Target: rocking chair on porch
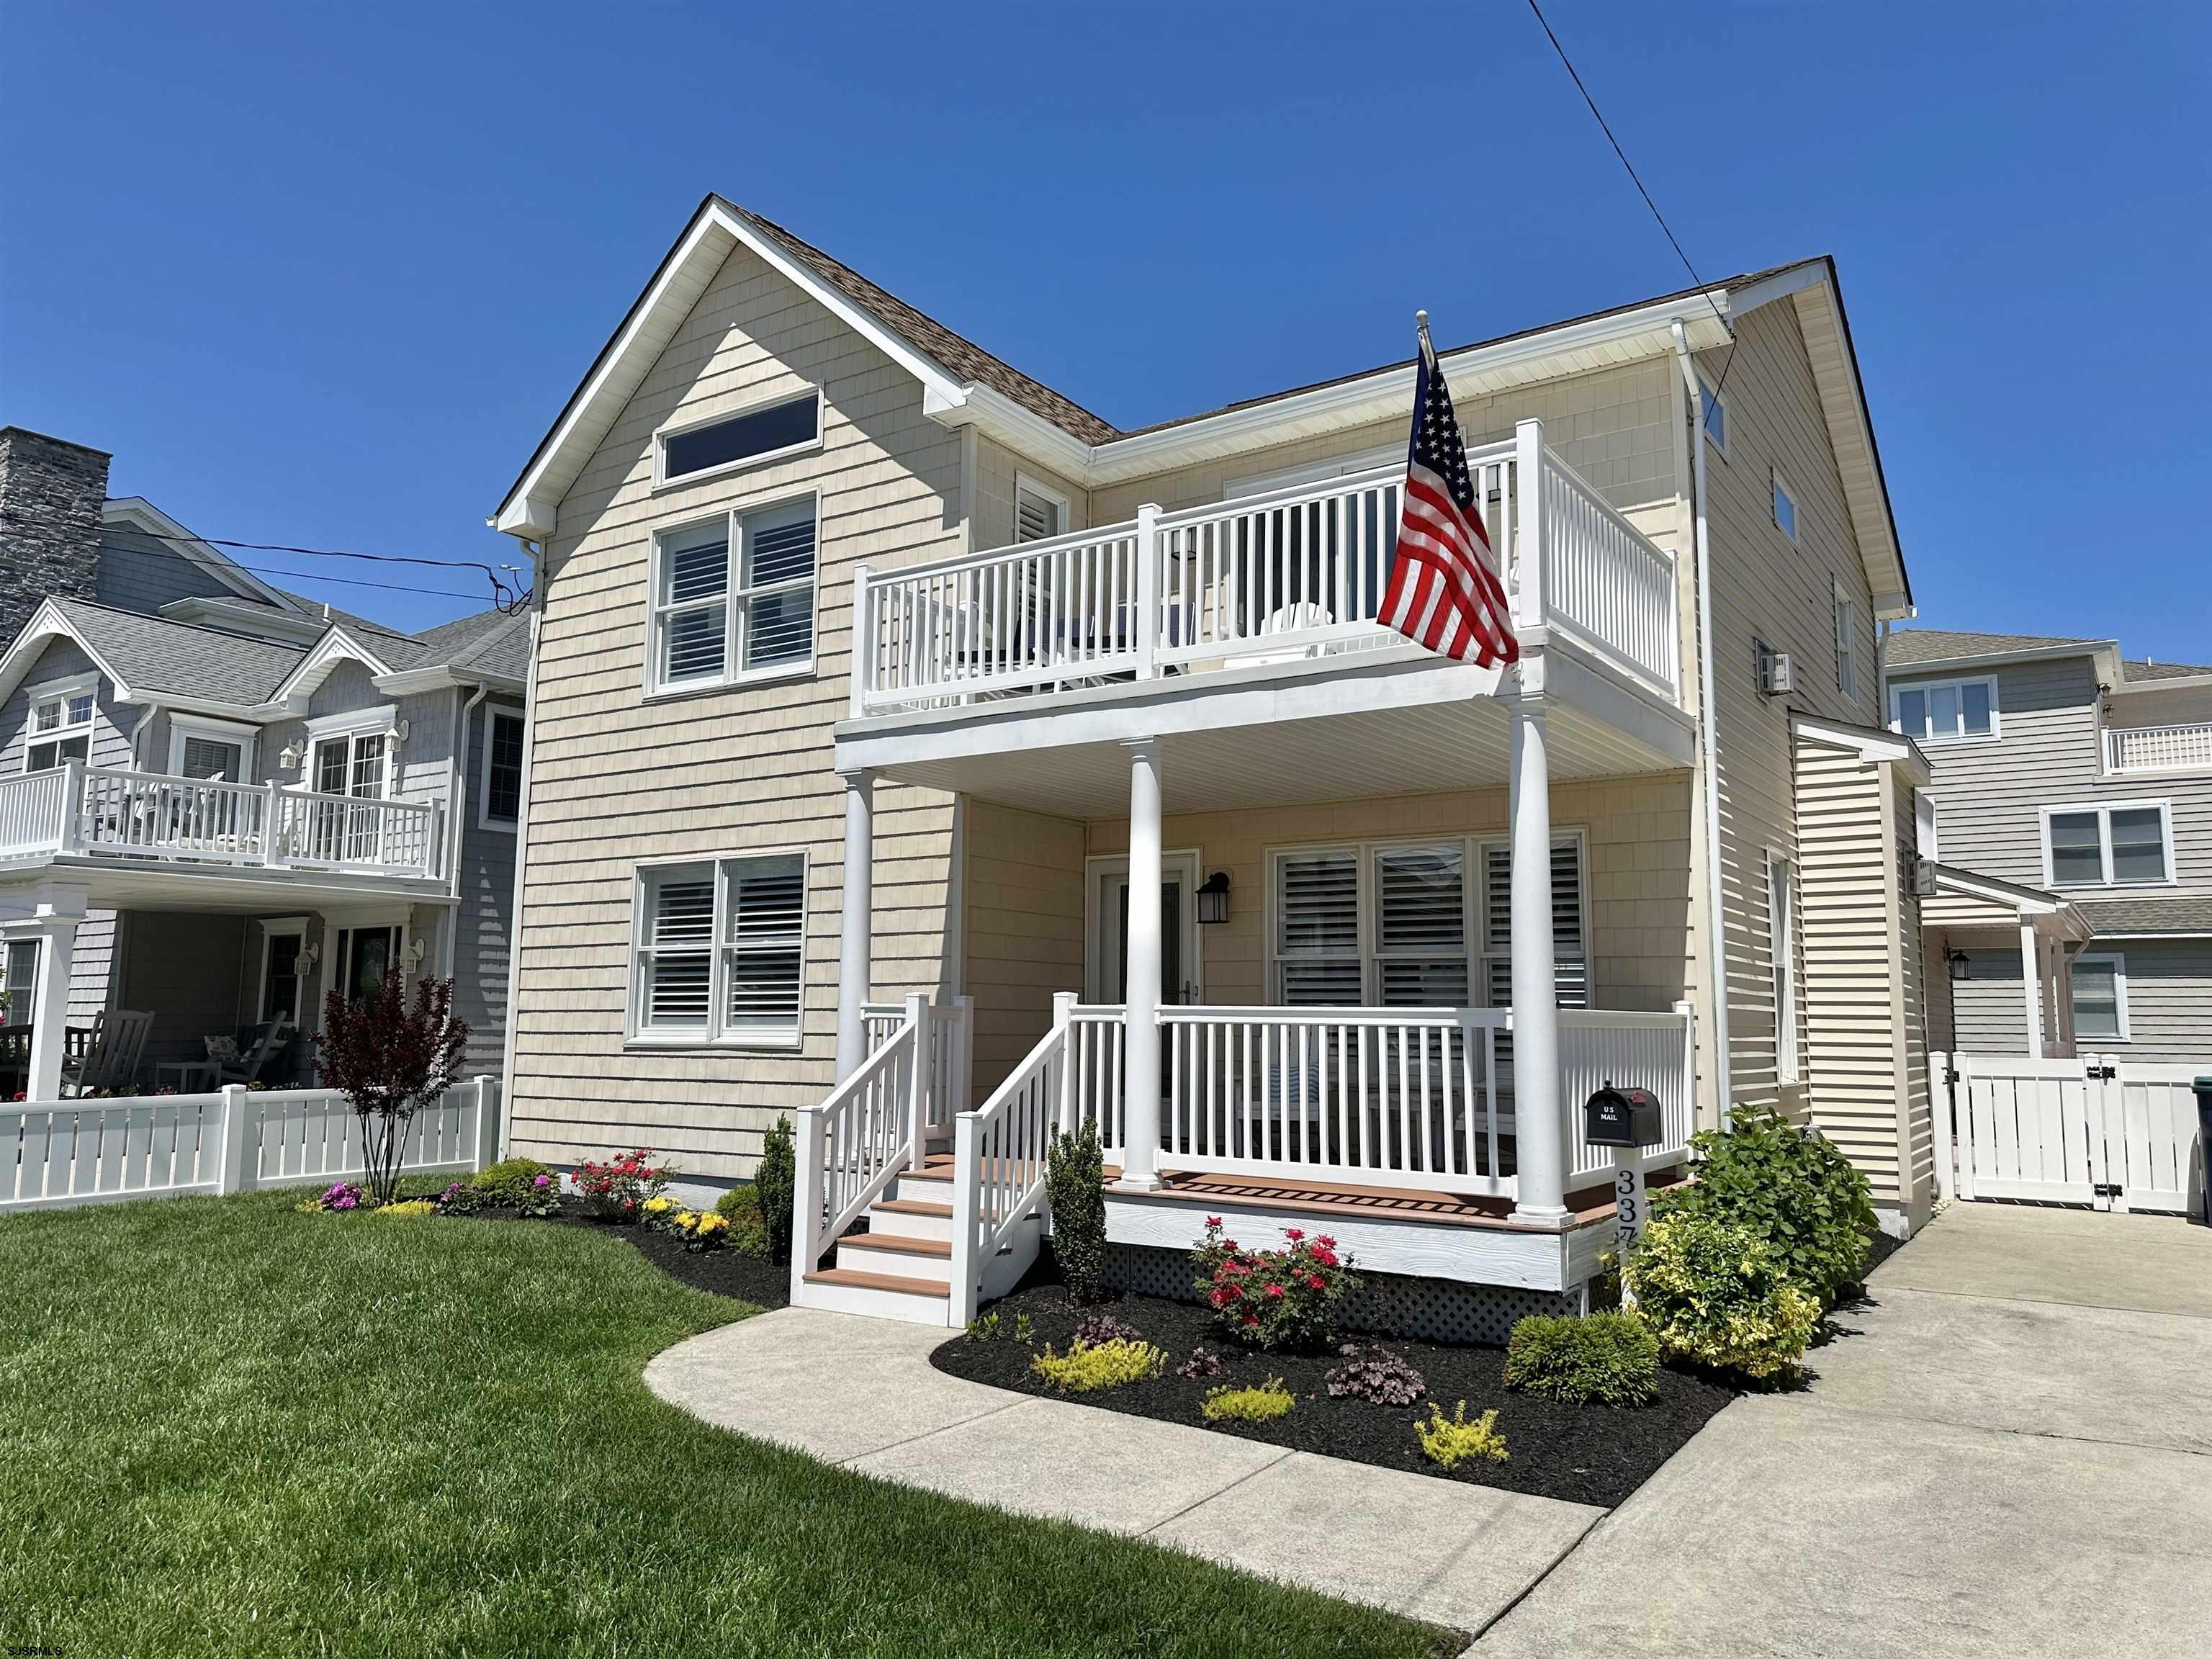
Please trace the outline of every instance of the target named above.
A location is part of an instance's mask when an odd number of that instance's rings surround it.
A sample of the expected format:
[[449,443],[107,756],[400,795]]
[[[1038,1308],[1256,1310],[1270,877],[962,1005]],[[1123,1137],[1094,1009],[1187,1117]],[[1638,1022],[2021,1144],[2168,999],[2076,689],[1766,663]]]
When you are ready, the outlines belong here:
[[128,1089],[135,1084],[143,1053],[155,1016],[151,1011],[103,1011],[96,1015],[90,1029],[73,1028],[70,1036],[83,1036],[82,1046],[64,1057],[60,1073],[62,1096],[87,1095],[106,1089]]

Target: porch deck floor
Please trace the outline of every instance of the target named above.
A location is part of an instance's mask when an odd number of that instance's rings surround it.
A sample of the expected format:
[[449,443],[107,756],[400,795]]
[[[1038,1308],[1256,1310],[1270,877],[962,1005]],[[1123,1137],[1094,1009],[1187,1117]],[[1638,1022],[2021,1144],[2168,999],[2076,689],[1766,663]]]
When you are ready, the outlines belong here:
[[[1163,1176],[1163,1186],[1145,1196],[1183,1200],[1194,1204],[1259,1204],[1322,1214],[1353,1215],[1419,1220],[1450,1225],[1522,1229],[1528,1224],[1511,1221],[1512,1200],[1408,1187],[1380,1187],[1264,1177],[1217,1172],[1171,1172]],[[1614,1212],[1609,1182],[1577,1188],[1566,1194],[1570,1231],[1608,1219]],[[1655,1191],[1680,1181],[1680,1170],[1653,1171],[1647,1178],[1647,1188]],[[1121,1180],[1120,1166],[1108,1164],[1103,1171],[1109,1190]]]

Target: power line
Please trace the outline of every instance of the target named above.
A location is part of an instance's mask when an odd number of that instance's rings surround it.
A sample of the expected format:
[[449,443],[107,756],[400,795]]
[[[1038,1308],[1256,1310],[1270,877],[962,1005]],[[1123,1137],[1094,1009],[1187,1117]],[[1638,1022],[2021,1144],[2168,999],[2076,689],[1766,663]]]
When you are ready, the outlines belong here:
[[103,542],[101,552],[127,552],[147,557],[177,557],[198,568],[216,572],[228,568],[244,570],[258,575],[358,586],[431,596],[479,600],[483,596],[459,591],[383,582],[309,572],[286,570],[230,560],[220,566],[194,556],[184,549],[173,549],[166,552],[124,542]]
[[[1666,237],[1700,295],[1705,298],[1734,346],[1735,331],[1710,292],[1710,285],[1701,277],[1634,167],[1541,9],[1537,0],[1527,0],[1530,9],[1576,87],[1653,217]],[[1716,397],[1723,386],[1735,354],[1732,349],[1715,392]]]
[[[520,611],[530,601],[530,591],[515,587],[490,565],[479,562],[320,549],[279,544],[264,544],[191,534],[173,535],[146,529],[135,522],[128,523],[128,536],[167,544],[169,554],[198,568],[213,571],[223,568],[191,554],[192,544],[392,564],[402,564],[480,572],[491,586],[490,604],[510,616]],[[476,594],[264,567],[228,559],[224,564],[256,574],[405,592],[465,599],[482,598]],[[103,548],[126,549],[144,556],[156,556],[153,549],[133,545],[127,540],[103,541]]]

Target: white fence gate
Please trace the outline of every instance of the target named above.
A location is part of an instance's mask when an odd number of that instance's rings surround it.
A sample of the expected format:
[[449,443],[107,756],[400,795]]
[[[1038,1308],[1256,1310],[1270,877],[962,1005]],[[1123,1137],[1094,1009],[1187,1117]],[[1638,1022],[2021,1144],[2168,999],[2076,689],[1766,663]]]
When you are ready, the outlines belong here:
[[1940,1053],[1931,1057],[1938,1079],[1949,1079],[1954,1162],[1937,1161],[1959,1198],[2021,1200],[2086,1205],[2100,1210],[2185,1212],[2202,1209],[2203,1180],[2192,1065],[2136,1062],[2095,1054],[2069,1060]]

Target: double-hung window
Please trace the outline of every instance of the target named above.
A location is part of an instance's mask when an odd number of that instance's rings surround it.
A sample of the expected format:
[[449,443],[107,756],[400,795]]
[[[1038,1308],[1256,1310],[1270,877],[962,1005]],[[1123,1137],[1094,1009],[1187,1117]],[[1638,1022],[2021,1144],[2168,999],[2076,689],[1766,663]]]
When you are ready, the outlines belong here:
[[2118,885],[2169,883],[2174,878],[2170,803],[2159,800],[2047,807],[2042,812],[2047,885],[2056,886]]
[[1797,506],[1794,494],[1781,472],[1777,469],[1771,473],[1772,521],[1793,544],[1799,540]]
[[485,731],[480,815],[480,823],[486,828],[513,828],[519,820],[522,792],[524,720],[521,714],[489,707]]
[[1832,578],[1832,624],[1835,657],[1835,679],[1838,690],[1847,699],[1856,698],[1856,605],[1839,578]]
[[1698,380],[1701,422],[1704,433],[1724,459],[1728,453],[1728,410],[1723,397],[1713,384],[1700,373]]
[[646,866],[637,876],[630,1019],[633,1037],[649,1042],[795,1048],[801,1032],[804,958],[805,860],[798,853]]
[[813,495],[751,511],[736,512],[659,535],[655,544],[650,680],[653,690],[684,690],[807,672],[812,663],[817,550],[817,501]]
[[33,689],[30,696],[23,770],[38,771],[58,769],[70,758],[88,763],[90,741],[95,714],[97,680],[90,677]]
[[234,782],[247,782],[257,732],[251,726],[172,712],[169,770],[174,776]]
[[1768,860],[1768,888],[1771,955],[1778,1081],[1784,1085],[1800,1081],[1796,902],[1791,861],[1778,853],[1770,853]]
[[1974,678],[1917,682],[1890,688],[1890,721],[1892,728],[1923,744],[1995,739],[2002,734],[1996,682],[1990,676]]
[[2072,992],[2075,1035],[2077,1042],[2125,1042],[2130,1040],[2124,956],[2120,953],[2095,953],[2075,957],[2072,970]]
[[[1458,838],[1437,842],[1285,851],[1275,854],[1272,994],[1285,1006],[1510,1006],[1511,1000],[1509,847],[1501,842]],[[1553,854],[1555,981],[1560,1006],[1587,1006],[1589,981],[1583,921],[1582,842],[1577,836],[1558,838]]]

